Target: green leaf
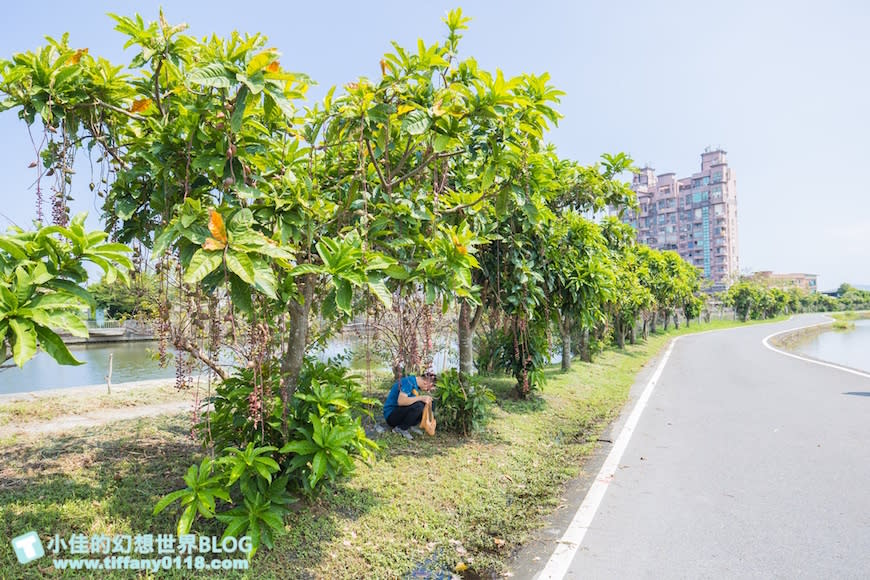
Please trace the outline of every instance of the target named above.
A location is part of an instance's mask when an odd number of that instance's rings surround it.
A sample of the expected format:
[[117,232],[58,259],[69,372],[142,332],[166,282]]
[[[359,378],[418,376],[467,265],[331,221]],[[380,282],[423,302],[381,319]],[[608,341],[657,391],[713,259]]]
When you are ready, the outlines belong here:
[[157,515],[172,503],[190,493],[190,490],[186,489],[182,489],[170,493],[161,498],[155,506],[152,512],[152,515]]
[[14,310],[18,308],[19,302],[17,297],[15,293],[11,292],[9,289],[2,285],[0,285],[0,298],[3,302],[6,310]]
[[261,292],[270,298],[275,299],[277,296],[276,291],[277,281],[273,272],[269,266],[256,261],[254,263],[254,277],[255,287]]
[[325,267],[321,265],[311,264],[309,263],[297,264],[290,273],[291,276],[296,276],[309,274],[313,274],[318,275],[328,273]]
[[90,306],[92,313],[96,308],[96,302],[93,296],[85,289],[71,281],[55,278],[45,283],[45,287],[72,295],[72,297],[79,300],[82,304]]
[[346,313],[350,314],[351,310],[353,293],[351,284],[345,280],[335,280],[336,291],[336,304],[338,308]]
[[9,325],[13,332],[12,338],[14,339],[13,350],[13,358],[16,365],[20,367],[37,353],[37,338],[33,323],[29,321],[13,318],[9,320]]
[[495,176],[495,166],[490,163],[485,168],[482,175],[481,180],[481,186],[484,191],[489,189],[492,184],[493,184]]
[[290,453],[296,453],[302,455],[309,455],[315,453],[321,449],[320,447],[308,440],[301,440],[299,441],[292,441],[281,448],[279,452],[283,454]]
[[253,212],[248,208],[242,208],[233,215],[229,222],[228,227],[229,231],[233,233],[239,233],[250,228],[250,227],[254,222]]
[[239,90],[236,97],[234,110],[231,119],[231,128],[234,133],[238,133],[241,128],[247,103],[247,99],[249,92],[249,88],[244,84]]
[[438,134],[433,140],[433,148],[435,152],[442,152],[448,149],[450,144],[451,139],[448,135]]
[[193,255],[184,275],[184,282],[191,284],[197,283],[220,266],[223,260],[223,253],[220,251],[211,251],[200,249]]
[[425,111],[417,109],[408,113],[403,119],[401,128],[403,132],[405,132],[411,135],[419,135],[424,133],[429,127],[430,123],[430,119],[428,115]]
[[178,522],[177,529],[178,536],[184,535],[189,533],[196,513],[196,504],[190,504],[184,511]]
[[0,249],[7,252],[16,260],[26,260],[28,256],[27,254],[25,245],[17,240],[11,238],[7,236],[0,236]]
[[392,305],[392,296],[386,286],[385,282],[381,279],[376,281],[369,281],[368,286],[370,291],[389,309]]
[[115,212],[120,219],[125,220],[129,219],[140,205],[138,200],[127,197],[124,197],[116,201]]
[[249,314],[253,312],[251,287],[243,282],[237,276],[230,276],[230,292],[233,306],[241,312],[245,314]]
[[243,281],[248,284],[253,285],[255,282],[254,276],[255,276],[253,264],[248,256],[243,253],[231,250],[226,253],[226,259],[227,267]]
[[195,69],[188,74],[188,82],[211,87],[220,88],[230,88],[233,84],[233,80],[229,72],[223,64],[219,63],[212,63],[196,69]]
[[76,359],[69,350],[58,335],[49,329],[39,325],[35,325],[36,334],[39,340],[40,346],[59,364],[64,365],[77,366],[85,363]]
[[322,451],[317,452],[312,459],[312,485],[316,484],[323,476],[327,467],[327,461],[325,453]]

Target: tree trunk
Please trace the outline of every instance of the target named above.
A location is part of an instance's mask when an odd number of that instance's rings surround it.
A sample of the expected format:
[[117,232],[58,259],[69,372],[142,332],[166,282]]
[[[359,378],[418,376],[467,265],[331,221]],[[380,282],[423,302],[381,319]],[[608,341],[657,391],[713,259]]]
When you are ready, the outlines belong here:
[[571,325],[567,317],[563,317],[560,321],[560,326],[562,345],[562,352],[561,369],[564,373],[571,369]]
[[287,349],[281,362],[283,414],[282,424],[285,435],[288,431],[288,415],[289,407],[298,385],[299,378],[304,362],[309,326],[309,317],[315,286],[315,279],[311,274],[297,277],[297,287],[301,296],[301,302],[294,301],[288,302],[289,324],[289,332],[287,338]]
[[653,311],[650,318],[650,330],[649,328],[650,333],[656,333],[657,311]]
[[648,324],[649,322],[648,317],[644,316],[642,318],[643,327],[642,325],[642,336],[644,340],[648,339],[649,333]]
[[675,329],[679,329],[679,313],[675,311],[673,315],[674,325],[675,325]]
[[666,331],[668,330],[670,323],[671,313],[667,309],[664,313],[664,321],[663,330]]
[[630,344],[635,345],[637,342],[637,323],[636,319],[633,321],[631,325],[630,332]]
[[590,333],[588,328],[583,328],[580,338],[580,356],[582,361],[586,362],[590,362],[592,361],[590,345],[589,343],[590,339]]
[[625,334],[624,330],[623,325],[620,321],[615,321],[614,326],[614,330],[618,347],[623,350],[625,346]]
[[459,370],[461,374],[471,375],[473,371],[473,332],[471,322],[471,307],[466,301],[462,301],[460,306],[458,330],[459,360]]

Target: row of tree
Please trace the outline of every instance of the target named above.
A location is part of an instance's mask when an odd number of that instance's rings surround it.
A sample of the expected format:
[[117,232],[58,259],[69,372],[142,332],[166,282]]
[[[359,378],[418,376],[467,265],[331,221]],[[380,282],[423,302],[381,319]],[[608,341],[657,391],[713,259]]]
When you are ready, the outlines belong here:
[[83,146],[95,153],[103,178],[88,185],[104,199],[103,216],[116,240],[134,244],[143,264],[156,263],[164,290],[172,286],[188,299],[165,300],[160,312],[168,341],[226,378],[226,371],[208,356],[227,329],[207,331],[192,313],[205,303],[215,316],[231,323],[268,326],[268,357],[279,356],[283,399],[293,397],[307,350],[356,316],[390,320],[395,328],[394,367],[396,374],[417,372],[431,357],[426,329],[412,328],[455,305],[459,313],[460,371],[473,369],[471,339],[481,315],[498,311],[514,355],[510,363],[522,396],[536,385],[528,376],[541,370],[536,338],[555,320],[565,341],[573,328],[589,330],[609,318],[621,343],[638,316],[694,307],[698,274],[675,254],[635,246],[633,231],[612,219],[599,227],[582,216],[607,207],[623,209],[634,204],[633,194],[619,176],[633,167],[625,154],[605,155],[592,167],[561,159],[543,137],[560,116],[553,107],[562,93],[550,86],[547,74],[509,78],[480,69],[474,59],[457,57],[460,34],[468,21],[458,9],[447,16],[447,41],[408,50],[398,45],[380,62],[382,77],[349,82],[339,96],[331,89],[322,102],[300,111],[297,106],[309,84],[307,76],[287,71],[260,34],[199,40],[183,34],[184,26],[113,15],[117,28],[135,49],[132,60],[123,68],[69,45],[67,37],[0,63],[4,108],[16,108],[27,125],[43,125],[40,176],[55,176],[50,195],[54,222],[66,223],[75,156]]
[[[473,58],[459,58],[459,40],[468,20],[459,9],[448,13],[446,40],[409,49],[396,45],[381,61],[379,79],[358,78],[311,106],[300,107],[310,80],[285,68],[260,34],[199,39],[183,34],[186,26],[113,15],[133,58],[121,66],[69,44],[68,36],[0,63],[1,108],[15,109],[28,126],[42,127],[37,199],[39,221],[46,202],[57,226],[67,225],[75,162],[85,148],[97,177],[87,186],[103,200],[103,218],[115,241],[132,245],[140,268],[155,267],[161,298],[157,307],[160,334],[180,353],[179,364],[188,369],[194,360],[209,368],[220,384],[206,442],[227,446],[219,460],[192,467],[186,478],[189,488],[171,496],[186,505],[178,531],[187,531],[197,515],[215,517],[215,498],[246,500],[223,516],[235,533],[251,528],[266,538],[284,507],[281,487],[298,480],[305,492],[348,469],[349,454],[364,454],[369,443],[356,418],[352,379],[334,368],[313,365],[305,356],[352,320],[364,320],[391,349],[394,374],[416,373],[430,365],[436,319],[457,311],[461,377],[474,371],[473,336],[484,318],[497,329],[493,361],[514,375],[521,398],[542,383],[553,328],[559,329],[567,367],[574,335],[584,344],[612,333],[618,345],[671,320],[699,315],[699,272],[672,252],[660,252],[636,244],[634,231],[614,217],[597,224],[584,217],[610,207],[620,212],[636,202],[622,175],[633,168],[626,154],[605,155],[591,167],[560,158],[544,137],[560,116],[554,108],[562,93],[550,85],[548,74],[512,77],[481,69]],[[219,354],[229,347],[242,359],[233,370],[221,364]]]
[[801,312],[823,312],[870,309],[870,291],[857,289],[847,284],[841,284],[835,296],[814,292],[807,292],[795,287],[783,289],[748,280],[742,280],[717,297],[725,304],[734,308],[735,313],[741,320],[770,318],[784,314],[791,314]]

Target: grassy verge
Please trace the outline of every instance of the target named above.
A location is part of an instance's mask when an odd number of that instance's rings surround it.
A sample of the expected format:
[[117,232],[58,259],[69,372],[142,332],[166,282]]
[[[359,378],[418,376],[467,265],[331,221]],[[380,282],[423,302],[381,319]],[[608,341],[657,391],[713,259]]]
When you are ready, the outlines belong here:
[[[601,353],[593,364],[576,362],[569,374],[548,369],[548,384],[541,395],[525,401],[513,400],[511,379],[490,380],[499,400],[486,431],[466,440],[442,432],[409,442],[393,434],[383,435],[378,459],[370,465],[360,465],[353,476],[310,502],[300,502],[286,522],[286,533],[277,540],[275,549],[259,553],[248,573],[223,573],[220,577],[285,578],[389,578],[466,569],[465,576],[500,574],[514,551],[556,506],[563,482],[577,475],[584,457],[591,453],[597,437],[623,405],[637,373],[674,335],[740,325],[731,321],[717,321],[652,336],[646,343]],[[71,533],[102,534],[173,533],[174,523],[170,512],[151,517],[151,508],[160,496],[181,486],[181,476],[200,451],[189,439],[190,422],[184,417],[121,422],[59,438],[44,438],[0,447],[0,537],[10,538],[34,529],[44,538],[57,534],[68,538]],[[54,572],[47,557],[22,568],[17,562],[7,540],[0,547],[0,577],[74,577],[75,572]],[[194,575],[186,570],[160,574],[169,578],[186,578]]]

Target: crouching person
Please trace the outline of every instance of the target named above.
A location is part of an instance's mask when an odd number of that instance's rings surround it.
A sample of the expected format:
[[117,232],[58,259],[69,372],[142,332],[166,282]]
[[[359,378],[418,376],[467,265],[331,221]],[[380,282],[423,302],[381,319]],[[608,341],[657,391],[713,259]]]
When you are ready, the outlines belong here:
[[393,432],[400,434],[408,440],[414,439],[408,429],[415,428],[420,424],[426,404],[431,405],[433,398],[420,392],[431,392],[435,385],[437,377],[434,373],[428,372],[419,377],[413,376],[406,376],[393,384],[384,404],[384,417],[388,425],[393,428]]

